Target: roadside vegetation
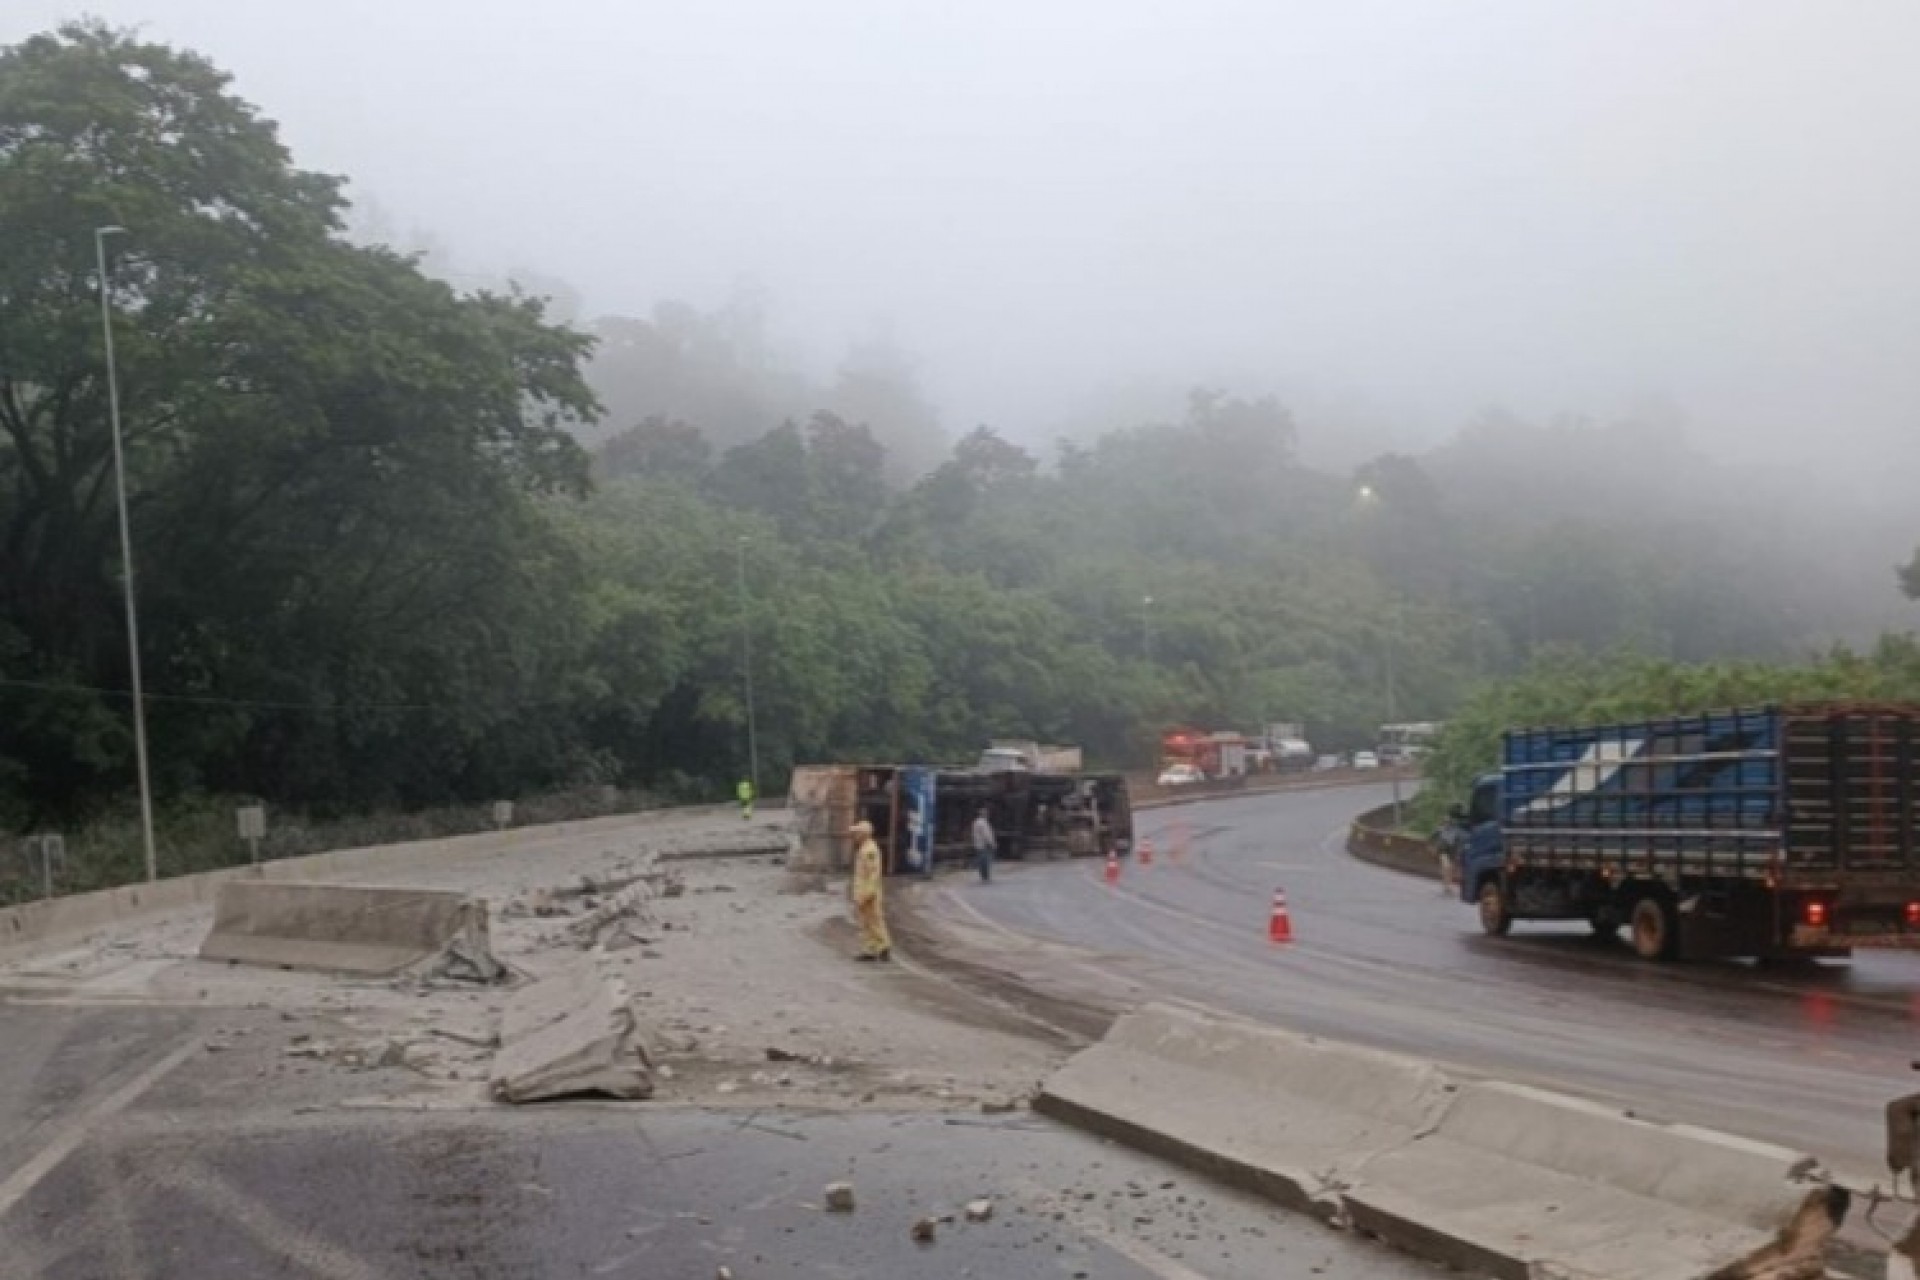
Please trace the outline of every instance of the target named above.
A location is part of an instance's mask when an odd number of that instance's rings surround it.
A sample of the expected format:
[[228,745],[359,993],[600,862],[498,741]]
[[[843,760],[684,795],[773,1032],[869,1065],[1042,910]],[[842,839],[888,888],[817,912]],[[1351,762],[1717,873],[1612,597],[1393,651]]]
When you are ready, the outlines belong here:
[[1525,423],[1492,412],[1439,449],[1333,469],[1303,459],[1303,428],[1277,398],[1198,388],[1177,412],[1116,418],[1040,452],[994,429],[943,426],[900,353],[867,344],[824,381],[782,368],[751,304],[578,320],[563,294],[454,289],[422,257],[368,241],[338,179],[297,168],[272,126],[203,58],[83,23],[0,52],[0,833],[67,830],[86,885],[132,874],[133,745],[95,229],[126,228],[106,240],[163,870],[243,857],[229,827],[234,802],[266,801],[288,852],[373,835],[366,814],[458,814],[429,826],[460,830],[500,796],[720,798],[748,768],[745,649],[751,648],[762,791],[778,793],[796,761],[965,759],[991,734],[1080,743],[1099,764],[1144,767],[1164,726],[1302,721],[1325,750],[1367,746],[1387,714],[1456,720],[1434,762],[1443,787],[1477,768],[1495,724],[1750,701],[1793,689],[1914,688],[1908,642],[1807,667],[1764,666],[1877,630],[1895,596],[1889,565],[1822,532],[1773,523],[1733,539],[1718,531],[1764,500],[1764,480],[1729,477],[1661,421]]
[[1425,830],[1438,825],[1450,804],[1463,803],[1476,777],[1499,766],[1501,733],[1508,728],[1580,726],[1735,708],[1821,700],[1920,701],[1920,644],[1912,635],[1889,635],[1863,653],[1839,648],[1820,658],[1796,664],[1741,662],[1681,664],[1628,653],[1590,655],[1565,650],[1544,656],[1533,668],[1476,690],[1453,712],[1424,765],[1428,783],[1412,811],[1412,827]]

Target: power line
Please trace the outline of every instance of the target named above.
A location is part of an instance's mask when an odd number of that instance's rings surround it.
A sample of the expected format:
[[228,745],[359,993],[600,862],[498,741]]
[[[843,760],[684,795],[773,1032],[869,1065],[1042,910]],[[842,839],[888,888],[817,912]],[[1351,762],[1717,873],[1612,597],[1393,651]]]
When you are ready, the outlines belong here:
[[[388,702],[334,703],[232,698],[223,696],[156,693],[147,690],[141,699],[147,703],[161,702],[246,709],[335,712],[340,713],[398,710],[453,710],[467,703]],[[74,683],[57,683],[0,677],[0,689],[16,689],[59,694],[90,694],[132,700],[132,690]],[[527,708],[563,705],[572,702],[572,697],[521,701],[516,706]]]

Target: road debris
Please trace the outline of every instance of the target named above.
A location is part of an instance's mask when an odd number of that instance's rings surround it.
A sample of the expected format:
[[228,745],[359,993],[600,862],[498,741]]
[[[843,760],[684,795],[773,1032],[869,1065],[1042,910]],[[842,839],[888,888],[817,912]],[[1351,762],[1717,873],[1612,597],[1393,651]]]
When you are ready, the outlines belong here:
[[823,1192],[825,1209],[829,1212],[842,1213],[850,1213],[854,1211],[855,1205],[854,1186],[848,1182],[837,1182],[828,1185]]
[[651,1060],[639,1031],[638,1020],[623,988],[602,975],[596,963],[586,959],[518,992],[502,1013],[500,1045],[491,1073],[493,1095],[504,1101],[518,1103],[581,1094],[598,1094],[627,1099],[651,1097],[654,1090]]
[[987,1222],[992,1216],[994,1211],[994,1204],[991,1199],[981,1198],[969,1202],[965,1209],[966,1221],[977,1223]]
[[922,1217],[913,1224],[910,1233],[912,1240],[924,1244],[935,1243],[937,1219],[933,1217]]

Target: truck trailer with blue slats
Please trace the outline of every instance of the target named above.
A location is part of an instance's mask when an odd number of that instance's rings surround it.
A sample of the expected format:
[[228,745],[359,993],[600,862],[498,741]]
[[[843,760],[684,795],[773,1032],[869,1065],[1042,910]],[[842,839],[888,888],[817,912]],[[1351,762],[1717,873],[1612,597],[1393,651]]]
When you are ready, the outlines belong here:
[[1516,920],[1584,920],[1604,935],[1629,926],[1635,951],[1652,958],[1846,956],[1856,947],[1920,947],[1920,761],[1920,705],[1824,703],[1730,711],[1595,727],[1514,730],[1504,735],[1501,770],[1478,779],[1464,817],[1467,831],[1459,881],[1462,900],[1477,905],[1483,930],[1502,936]]

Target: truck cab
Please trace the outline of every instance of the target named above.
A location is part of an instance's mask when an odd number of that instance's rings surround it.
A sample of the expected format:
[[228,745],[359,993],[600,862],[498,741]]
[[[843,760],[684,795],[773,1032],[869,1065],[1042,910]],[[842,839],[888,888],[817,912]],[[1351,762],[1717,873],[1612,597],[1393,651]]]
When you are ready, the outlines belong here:
[[[1466,830],[1461,872],[1458,878],[1458,891],[1462,900],[1469,903],[1478,902],[1486,881],[1499,878],[1504,862],[1504,849],[1501,836],[1500,811],[1501,773],[1491,771],[1476,778],[1463,811],[1458,819]],[[1490,929],[1489,932],[1504,932],[1504,929]]]

